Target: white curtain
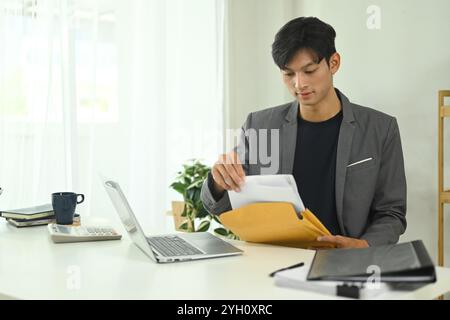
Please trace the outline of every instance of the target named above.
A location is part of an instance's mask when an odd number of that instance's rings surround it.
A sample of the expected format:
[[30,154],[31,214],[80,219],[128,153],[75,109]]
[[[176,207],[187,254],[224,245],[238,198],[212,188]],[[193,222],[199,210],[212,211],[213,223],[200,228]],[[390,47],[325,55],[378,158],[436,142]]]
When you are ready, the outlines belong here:
[[222,149],[223,97],[223,42],[224,0],[105,0],[0,0],[0,186],[5,190],[0,199],[0,209],[29,206],[49,202],[51,193],[58,191],[73,191],[86,194],[86,201],[76,209],[82,214],[117,219],[98,177],[98,173],[119,181],[124,189],[135,212],[146,226],[160,229],[166,222],[165,212],[170,209],[170,201],[182,199],[168,187],[187,159],[198,158],[210,165]]

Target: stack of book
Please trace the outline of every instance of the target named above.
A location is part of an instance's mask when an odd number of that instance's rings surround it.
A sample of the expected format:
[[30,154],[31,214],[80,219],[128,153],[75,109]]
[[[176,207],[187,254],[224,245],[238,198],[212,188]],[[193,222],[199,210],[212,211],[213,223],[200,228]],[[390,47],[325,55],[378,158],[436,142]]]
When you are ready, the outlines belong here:
[[[46,225],[52,223],[56,223],[54,212],[51,203],[43,205],[25,208],[10,210],[0,211],[0,216],[4,218],[11,224],[18,228],[35,226]],[[80,224],[80,218],[79,214],[75,213],[74,218],[74,224]]]

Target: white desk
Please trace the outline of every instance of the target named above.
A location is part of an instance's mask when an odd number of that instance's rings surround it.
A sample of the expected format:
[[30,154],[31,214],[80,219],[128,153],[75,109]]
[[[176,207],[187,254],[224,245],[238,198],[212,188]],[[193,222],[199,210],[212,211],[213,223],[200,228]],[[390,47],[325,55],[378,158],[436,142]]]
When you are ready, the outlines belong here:
[[[159,265],[154,263],[132,244],[127,234],[119,241],[96,242],[69,244],[54,244],[49,237],[46,227],[37,227],[17,229],[0,218],[0,298],[39,299],[225,299],[330,299],[334,297],[297,290],[276,287],[268,274],[277,269],[303,261],[310,264],[315,251],[236,242],[232,242],[245,251],[243,256],[230,257],[190,262]],[[392,293],[382,298],[409,299],[431,299],[450,291],[450,268],[437,268],[438,282],[424,287],[413,292]]]

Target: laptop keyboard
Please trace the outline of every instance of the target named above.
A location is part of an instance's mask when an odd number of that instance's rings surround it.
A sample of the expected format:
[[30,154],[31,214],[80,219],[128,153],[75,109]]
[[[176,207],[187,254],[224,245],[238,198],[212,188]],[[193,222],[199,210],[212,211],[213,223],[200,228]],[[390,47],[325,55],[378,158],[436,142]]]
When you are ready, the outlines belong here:
[[189,255],[204,254],[202,252],[181,238],[176,236],[166,236],[162,237],[150,237],[146,239],[152,247],[153,246],[161,255],[166,256],[185,256]]

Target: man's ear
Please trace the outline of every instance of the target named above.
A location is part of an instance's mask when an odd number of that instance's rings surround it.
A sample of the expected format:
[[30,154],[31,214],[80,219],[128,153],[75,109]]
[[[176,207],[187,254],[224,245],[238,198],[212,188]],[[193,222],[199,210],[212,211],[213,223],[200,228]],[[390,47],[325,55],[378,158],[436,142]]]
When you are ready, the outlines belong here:
[[341,60],[339,53],[335,52],[330,58],[329,63],[329,67],[333,75],[339,70],[340,64],[340,58]]

